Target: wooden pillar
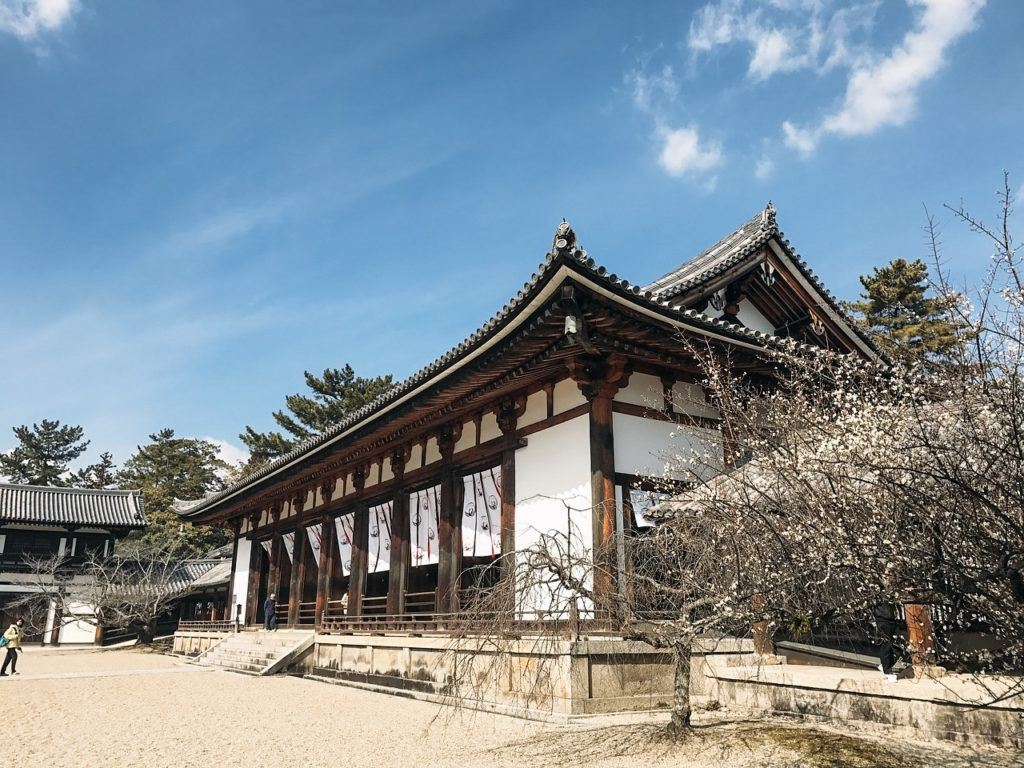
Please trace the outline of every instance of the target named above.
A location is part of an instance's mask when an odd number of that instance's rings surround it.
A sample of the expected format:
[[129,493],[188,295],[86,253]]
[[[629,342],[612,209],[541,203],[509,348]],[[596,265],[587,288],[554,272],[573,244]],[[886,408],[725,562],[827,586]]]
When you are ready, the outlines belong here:
[[331,597],[331,579],[335,555],[335,538],[332,529],[334,522],[330,515],[324,517],[320,524],[320,536],[321,546],[318,567],[315,618],[314,622],[317,627],[322,624],[327,605]]
[[[366,502],[359,498],[353,517],[352,555],[350,569],[347,616],[362,616],[362,599],[365,593],[368,566],[369,512]],[[353,485],[357,495],[361,495],[365,486],[367,467],[361,466],[356,468],[353,474]]]
[[[606,358],[594,356],[582,356],[569,361],[570,374],[590,403],[590,439],[593,547],[594,551],[594,590],[596,595],[610,595],[616,587],[615,527],[615,471],[613,433],[613,399],[616,392],[627,384],[631,372],[625,359],[618,355],[610,355]],[[601,610],[601,606],[595,606],[596,610]]]
[[411,561],[410,522],[407,495],[403,486],[405,464],[410,456],[408,447],[403,446],[396,449],[391,456],[391,466],[394,477],[389,574],[389,586],[387,600],[387,613],[391,615],[401,615],[405,608],[405,600],[408,584],[408,573]]
[[929,605],[923,604],[904,604],[905,617],[908,633],[908,647],[911,659],[911,663],[915,669],[923,669],[935,665],[934,642],[934,633]]
[[[506,579],[514,577],[515,525],[515,464],[516,434],[519,418],[525,413],[527,400],[524,395],[504,402],[499,406],[497,417],[498,426],[504,437],[511,444],[501,455],[501,502],[499,530],[500,540],[502,578]],[[547,395],[548,411],[553,414],[553,396],[554,386],[546,387]],[[508,606],[509,610],[515,606]]]
[[289,592],[287,624],[293,626],[298,625],[300,604],[302,600],[305,573],[307,542],[303,539],[307,536],[302,518],[302,513],[305,503],[307,492],[303,490],[293,497],[293,508],[296,512],[297,520],[293,545],[293,551],[291,577]]
[[[259,541],[253,536],[249,544],[250,548],[248,582],[244,615],[240,617],[240,624],[252,623],[256,625],[259,605],[259,587],[263,558],[265,553]],[[256,525],[255,521],[250,527],[250,534],[252,533]]]
[[224,619],[229,621],[233,616],[236,604],[234,590],[236,581],[235,576],[237,565],[237,559],[239,544],[239,539],[242,522],[241,518],[237,518],[231,521],[231,527],[233,538],[230,572],[226,593]]
[[458,581],[462,568],[461,519],[461,506],[456,504],[455,478],[451,465],[455,445],[461,437],[462,421],[443,425],[437,437],[441,460],[441,473],[438,541],[439,553],[436,610],[440,613],[453,613],[457,608]]

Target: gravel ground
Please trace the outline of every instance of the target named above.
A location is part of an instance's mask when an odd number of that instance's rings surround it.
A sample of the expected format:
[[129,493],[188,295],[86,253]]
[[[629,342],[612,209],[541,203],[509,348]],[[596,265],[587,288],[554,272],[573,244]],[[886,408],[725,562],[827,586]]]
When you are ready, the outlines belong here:
[[44,651],[29,649],[22,660],[22,675],[0,680],[0,700],[6,713],[0,752],[6,764],[43,765],[53,768],[104,765],[134,768],[334,766],[357,767],[484,766],[488,768],[581,765],[630,768],[673,765],[688,768],[876,767],[1013,765],[1013,756],[1000,753],[969,754],[961,749],[848,736],[837,732],[783,724],[722,722],[700,729],[684,744],[666,741],[658,724],[558,726],[481,713],[442,716],[437,705],[289,677],[256,678],[201,669],[162,655],[137,651]]

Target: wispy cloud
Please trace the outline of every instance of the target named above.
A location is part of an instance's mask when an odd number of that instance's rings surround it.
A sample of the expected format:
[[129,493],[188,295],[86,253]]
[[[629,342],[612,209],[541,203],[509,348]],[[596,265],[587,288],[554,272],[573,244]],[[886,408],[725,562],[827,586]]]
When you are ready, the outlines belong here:
[[766,181],[774,175],[775,167],[775,161],[771,158],[767,156],[762,156],[758,161],[755,166],[754,174],[756,179],[760,181]]
[[44,34],[55,32],[68,23],[79,7],[78,0],[0,0],[0,32],[12,35],[25,41],[32,41]]
[[199,439],[205,440],[217,446],[218,450],[218,457],[230,466],[236,466],[247,461],[250,455],[245,449],[226,440],[220,438],[209,436],[204,436]]
[[806,69],[825,71],[856,60],[863,55],[859,34],[871,27],[879,0],[872,0],[836,8],[834,0],[773,0],[768,4],[750,2],[746,0],[717,0],[702,7],[695,15],[690,26],[686,44],[694,56],[706,54],[720,46],[745,45],[750,49],[748,76],[755,81],[764,81],[776,74]]
[[855,136],[870,134],[884,127],[904,125],[914,115],[920,86],[936,74],[945,62],[945,54],[950,45],[973,28],[976,17],[987,0],[908,0],[921,10],[914,27],[889,54],[874,62],[853,67],[848,80],[843,102],[839,109],[829,114],[817,125],[805,129],[786,120],[783,126],[786,143],[804,154],[812,153],[826,135]]
[[679,85],[671,66],[667,65],[652,73],[636,69],[626,76],[626,84],[630,90],[633,105],[637,110],[651,119],[654,128],[652,136],[659,166],[672,177],[679,177],[703,178],[705,191],[713,190],[717,179],[706,175],[723,162],[722,145],[716,141],[702,139],[698,127],[692,123],[683,127],[671,127],[672,115],[679,93]]

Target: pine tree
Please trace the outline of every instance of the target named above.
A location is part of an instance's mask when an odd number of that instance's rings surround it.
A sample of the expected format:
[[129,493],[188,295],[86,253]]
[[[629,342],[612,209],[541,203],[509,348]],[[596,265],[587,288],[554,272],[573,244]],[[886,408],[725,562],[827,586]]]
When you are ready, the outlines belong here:
[[111,453],[105,452],[100,455],[99,462],[92,464],[72,474],[70,479],[73,486],[81,488],[98,489],[107,489],[115,487],[116,481],[115,464]]
[[909,262],[903,259],[895,259],[885,266],[874,268],[871,274],[859,278],[864,290],[862,300],[845,304],[858,324],[891,359],[910,365],[922,365],[949,364],[969,337],[965,326],[954,317],[952,309],[957,297],[929,297],[928,267],[920,260]]
[[149,436],[150,443],[139,447],[117,475],[118,484],[125,488],[141,489],[144,509],[149,524],[146,530],[133,535],[144,544],[163,549],[180,549],[187,554],[201,554],[228,541],[226,531],[208,526],[193,526],[182,521],[172,507],[174,500],[193,500],[224,488],[220,473],[227,470],[227,464],[219,458],[217,446],[208,441],[190,438],[176,438],[173,429],[163,429]]
[[30,427],[23,425],[12,429],[20,444],[6,454],[0,454],[0,475],[6,475],[13,483],[47,486],[68,487],[71,483],[69,464],[84,453],[90,442],[83,439],[84,431],[81,426],[61,425],[59,420],[45,420]]
[[325,369],[321,378],[305,371],[305,381],[312,394],[293,394],[285,398],[288,414],[283,409],[272,413],[275,420],[287,435],[277,431],[261,433],[248,426],[240,437],[248,448],[251,457],[245,469],[251,471],[291,451],[300,442],[312,436],[320,434],[330,426],[341,421],[348,415],[370,402],[393,386],[393,375],[365,378],[356,375],[352,367],[347,364],[342,368]]

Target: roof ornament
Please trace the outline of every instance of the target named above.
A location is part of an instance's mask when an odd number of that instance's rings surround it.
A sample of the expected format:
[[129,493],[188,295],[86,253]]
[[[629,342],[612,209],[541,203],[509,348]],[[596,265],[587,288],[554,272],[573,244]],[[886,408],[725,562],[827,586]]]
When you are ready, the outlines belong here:
[[812,331],[818,336],[822,336],[825,331],[825,327],[824,323],[816,314],[812,313],[810,326]]
[[771,200],[770,199],[762,212],[761,217],[763,226],[773,228],[777,226],[776,219],[776,209]]
[[760,266],[760,271],[762,279],[765,285],[769,287],[774,285],[776,278],[776,271],[773,265],[766,261],[763,261]]
[[709,297],[709,303],[715,310],[719,311],[723,310],[726,304],[725,291],[720,289]]
[[578,258],[586,258],[586,253],[578,244],[575,232],[564,217],[562,221],[558,226],[553,240],[552,251],[552,255],[566,255]]

